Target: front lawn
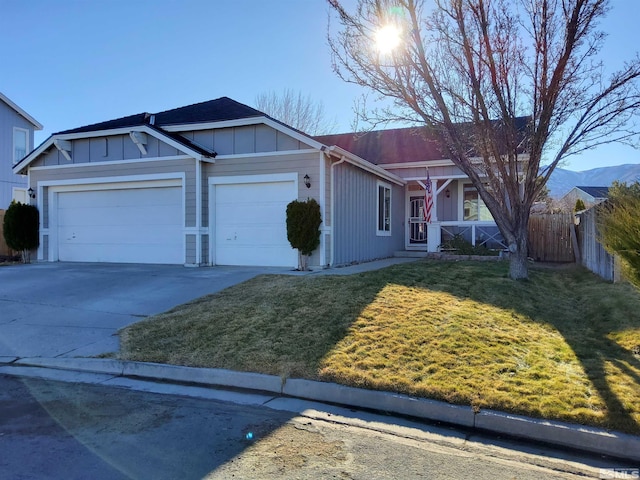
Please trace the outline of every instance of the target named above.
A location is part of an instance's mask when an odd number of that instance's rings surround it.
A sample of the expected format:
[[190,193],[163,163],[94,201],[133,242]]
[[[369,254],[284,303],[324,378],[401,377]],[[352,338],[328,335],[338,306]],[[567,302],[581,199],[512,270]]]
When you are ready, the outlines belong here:
[[399,265],[377,271],[348,276],[262,276],[213,295],[202,298],[123,329],[121,359],[206,367],[215,367],[329,381],[357,387],[391,391],[549,419],[564,420],[640,434],[640,293],[628,284],[609,284],[581,268],[533,266],[527,283],[509,280],[507,262],[443,262],[431,260]]

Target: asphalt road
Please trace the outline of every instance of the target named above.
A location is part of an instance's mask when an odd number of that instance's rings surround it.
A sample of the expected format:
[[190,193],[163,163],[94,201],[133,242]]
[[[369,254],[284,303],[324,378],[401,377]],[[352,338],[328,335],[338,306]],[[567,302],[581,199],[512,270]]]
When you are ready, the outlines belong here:
[[286,478],[401,479],[423,478],[436,479],[543,479],[602,478],[600,469],[574,461],[563,461],[492,445],[468,444],[452,447],[440,442],[387,433],[377,430],[278,411],[263,407],[247,406],[174,395],[164,395],[104,386],[58,382],[38,379],[0,376],[0,479],[218,479],[239,478],[272,479]]

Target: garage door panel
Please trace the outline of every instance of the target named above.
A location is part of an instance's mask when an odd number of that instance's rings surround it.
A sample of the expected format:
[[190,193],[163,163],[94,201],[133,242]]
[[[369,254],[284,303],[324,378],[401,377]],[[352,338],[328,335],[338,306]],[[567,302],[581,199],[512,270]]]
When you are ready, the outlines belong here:
[[182,231],[183,220],[182,191],[180,187],[150,187],[124,189],[106,189],[90,191],[59,192],[57,196],[58,258],[63,261],[112,262],[125,263],[158,263],[179,264],[184,263],[184,237]]
[[291,248],[288,243],[286,244],[282,241],[283,237],[282,228],[272,225],[239,225],[232,228],[225,227],[221,228],[219,238],[221,245],[253,246],[254,248],[273,247],[275,246]]
[[238,202],[231,204],[219,204],[215,207],[219,213],[219,219],[221,223],[238,224],[244,224],[250,221],[256,223],[260,223],[262,219],[269,219],[269,223],[276,223],[286,227],[286,205],[290,202],[284,201],[277,203],[272,202],[259,204],[255,203]]
[[291,248],[286,235],[286,207],[289,202],[297,197],[294,182],[283,182],[217,185],[215,193],[215,255],[217,264],[228,265],[297,266],[297,252]]
[[135,245],[127,245],[126,248],[118,244],[101,244],[96,252],[96,244],[68,244],[66,245],[61,245],[59,250],[60,256],[65,258],[65,261],[76,261],[80,262],[87,261],[86,258],[92,258],[91,262],[108,263],[182,263],[182,259],[173,258],[170,256],[162,257],[162,261],[150,262],[141,261],[148,253],[148,246],[139,244]]
[[[175,228],[172,226],[158,226],[154,228],[151,235],[147,226],[131,226],[127,227],[127,233],[120,236],[114,236],[114,226],[92,225],[87,226],[76,226],[60,227],[58,230],[60,244],[95,244],[96,246],[105,244],[122,245],[129,245],[142,243],[148,245],[162,245],[175,236]],[[181,243],[181,237],[177,238]],[[144,239],[143,243],[140,239]]]
[[234,204],[238,202],[253,204],[264,202],[288,202],[292,200],[291,193],[293,182],[263,182],[259,183],[219,185],[216,191],[216,200],[222,203],[227,203]]
[[[220,246],[217,250],[217,255],[222,259],[228,258],[233,259],[233,263],[218,263],[222,265],[255,266],[291,267],[296,266],[291,264],[284,265],[277,259],[287,258],[291,256],[292,252],[292,248],[263,246],[257,249],[253,246],[241,246],[235,245],[230,247]],[[294,256],[297,265],[297,251],[293,251]]]
[[180,206],[173,206],[165,207],[161,205],[142,207],[138,206],[118,207],[108,208],[110,207],[80,207],[59,209],[58,218],[59,224],[68,226],[79,225],[134,225],[176,225],[175,218],[180,218],[181,212]]
[[180,202],[181,198],[181,189],[178,187],[157,187],[159,188],[115,189],[109,189],[103,190],[66,192],[58,198],[58,204],[59,208],[74,208],[78,207],[78,199],[81,198],[84,204],[94,207],[119,207],[162,206],[174,205]]

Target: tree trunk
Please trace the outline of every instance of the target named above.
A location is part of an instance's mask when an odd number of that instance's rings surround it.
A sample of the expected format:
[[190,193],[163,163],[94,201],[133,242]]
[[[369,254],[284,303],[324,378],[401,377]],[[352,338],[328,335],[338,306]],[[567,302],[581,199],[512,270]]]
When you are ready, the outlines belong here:
[[526,220],[521,222],[519,227],[514,233],[514,240],[509,244],[510,258],[510,270],[509,274],[511,279],[516,280],[528,280],[528,217]]
[[306,271],[308,270],[307,266],[308,260],[309,257],[305,255],[299,250],[298,249],[299,266],[299,270],[302,271]]
[[510,278],[514,280],[524,280],[528,279],[528,259],[527,252],[518,251],[510,254],[510,271],[509,269]]

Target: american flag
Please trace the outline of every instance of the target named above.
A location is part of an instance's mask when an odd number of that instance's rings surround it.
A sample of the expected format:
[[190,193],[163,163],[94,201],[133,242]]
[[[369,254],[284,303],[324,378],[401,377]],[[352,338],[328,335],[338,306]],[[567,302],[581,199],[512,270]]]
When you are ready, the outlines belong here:
[[423,209],[424,215],[424,219],[427,223],[431,223],[431,214],[433,206],[433,195],[431,182],[428,170],[427,171],[427,178],[425,184],[424,211]]

